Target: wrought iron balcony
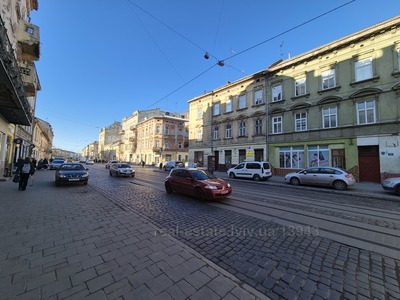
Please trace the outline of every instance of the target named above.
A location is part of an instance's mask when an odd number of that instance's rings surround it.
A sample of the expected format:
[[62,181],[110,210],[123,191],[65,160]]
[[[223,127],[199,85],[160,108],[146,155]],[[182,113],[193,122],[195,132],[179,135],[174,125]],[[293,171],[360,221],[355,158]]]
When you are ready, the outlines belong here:
[[8,38],[4,23],[0,17],[0,113],[7,121],[11,123],[30,126],[32,122],[32,109],[26,97],[23,83],[21,77],[19,67],[16,60],[12,46]]
[[39,60],[40,54],[40,40],[39,27],[28,22],[22,19],[19,22],[18,40],[20,59],[28,61],[35,61]]

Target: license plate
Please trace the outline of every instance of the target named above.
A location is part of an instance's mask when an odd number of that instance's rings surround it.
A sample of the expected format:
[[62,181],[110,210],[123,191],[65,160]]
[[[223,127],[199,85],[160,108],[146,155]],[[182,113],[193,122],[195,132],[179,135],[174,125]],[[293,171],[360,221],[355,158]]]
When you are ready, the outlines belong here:
[[68,180],[70,181],[79,181],[79,179],[75,178],[71,179]]
[[220,194],[226,194],[230,192],[228,190],[224,190],[220,192],[222,193]]

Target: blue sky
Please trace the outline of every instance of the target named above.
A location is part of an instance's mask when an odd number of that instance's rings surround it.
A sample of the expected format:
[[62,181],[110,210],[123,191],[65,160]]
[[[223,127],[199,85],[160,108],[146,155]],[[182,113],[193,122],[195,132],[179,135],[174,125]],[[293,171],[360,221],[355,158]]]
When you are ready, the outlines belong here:
[[[50,1],[40,0],[38,10],[31,13],[31,22],[40,27],[41,51],[40,59],[36,64],[42,89],[37,96],[36,116],[50,123],[54,132],[53,146],[79,153],[88,143],[98,140],[100,129],[131,115],[134,111],[156,108],[166,111],[181,113],[188,109],[187,101],[223,85],[264,69],[279,59],[297,55],[398,15],[400,10],[399,0],[333,0],[329,1],[313,0],[302,1],[292,0],[283,1],[257,0],[205,0],[199,1],[177,0],[54,0]],[[205,50],[210,53],[210,59],[204,59]],[[224,67],[217,65],[218,60],[224,60]]]

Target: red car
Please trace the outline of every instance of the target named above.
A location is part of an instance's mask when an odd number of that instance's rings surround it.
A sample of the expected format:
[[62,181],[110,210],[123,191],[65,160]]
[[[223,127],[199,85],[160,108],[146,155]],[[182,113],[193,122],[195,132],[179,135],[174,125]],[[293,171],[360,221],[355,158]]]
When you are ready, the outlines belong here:
[[167,193],[177,192],[197,197],[203,200],[223,199],[232,193],[232,189],[229,183],[228,183],[222,179],[216,177],[208,171],[195,168],[177,168],[171,170],[165,181],[165,188]]

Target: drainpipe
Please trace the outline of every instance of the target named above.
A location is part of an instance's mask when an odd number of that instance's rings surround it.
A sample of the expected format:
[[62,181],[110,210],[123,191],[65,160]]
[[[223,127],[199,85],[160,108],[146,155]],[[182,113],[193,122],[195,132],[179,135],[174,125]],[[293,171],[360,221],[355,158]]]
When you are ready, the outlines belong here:
[[269,108],[268,89],[268,75],[267,71],[264,72],[265,78],[265,82],[264,80],[265,89],[264,87],[265,93],[265,99],[266,103],[265,107],[266,111],[265,110],[266,118],[266,161],[270,162],[269,161],[269,140],[268,142],[269,136]]

